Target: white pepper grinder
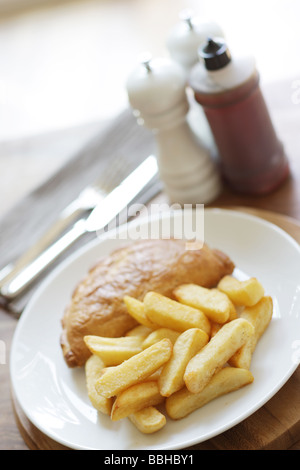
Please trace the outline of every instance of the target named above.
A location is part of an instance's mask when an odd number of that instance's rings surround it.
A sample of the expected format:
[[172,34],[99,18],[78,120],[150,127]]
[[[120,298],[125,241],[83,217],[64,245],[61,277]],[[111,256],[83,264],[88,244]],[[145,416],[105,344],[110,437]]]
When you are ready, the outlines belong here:
[[160,177],[165,188],[166,193],[171,203],[185,204],[210,203],[218,196],[221,188],[219,173],[207,149],[202,146],[192,131],[186,118],[189,108],[186,92],[186,75],[181,66],[168,58],[157,58],[152,60],[149,54],[142,61],[132,72],[128,78],[126,87],[130,104],[139,123],[151,129],[156,139],[157,149],[157,158]]
[[199,136],[205,146],[209,148],[211,154],[217,159],[218,153],[212,133],[203,110],[198,103],[195,103],[193,91],[190,89],[188,81],[190,72],[194,65],[198,63],[199,59],[198,51],[200,46],[206,43],[208,37],[224,37],[224,33],[221,27],[215,22],[210,20],[206,20],[194,15],[190,9],[185,9],[179,13],[179,22],[174,25],[167,36],[166,45],[171,58],[182,66],[186,72],[187,80],[187,93],[190,109],[187,119],[194,132]]

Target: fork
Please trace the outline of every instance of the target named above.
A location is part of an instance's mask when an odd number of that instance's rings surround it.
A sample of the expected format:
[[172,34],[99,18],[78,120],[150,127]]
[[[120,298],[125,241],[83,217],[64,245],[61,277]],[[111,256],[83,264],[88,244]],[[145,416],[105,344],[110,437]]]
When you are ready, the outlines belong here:
[[79,193],[78,197],[62,210],[56,222],[53,223],[36,243],[25,252],[18,260],[3,267],[0,271],[0,288],[16,274],[21,269],[33,260],[41,253],[73,222],[77,219],[93,209],[103,198],[119,184],[126,175],[126,168],[128,164],[123,157],[118,156],[113,159],[106,167],[98,180],[85,188]]

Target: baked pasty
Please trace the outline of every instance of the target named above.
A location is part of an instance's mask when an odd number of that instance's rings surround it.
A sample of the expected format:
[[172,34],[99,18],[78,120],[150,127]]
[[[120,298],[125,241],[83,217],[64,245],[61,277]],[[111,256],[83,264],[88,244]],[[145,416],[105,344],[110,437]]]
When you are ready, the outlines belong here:
[[234,264],[227,255],[218,250],[210,249],[205,243],[201,249],[193,250],[187,250],[185,241],[174,239],[140,240],[118,249],[97,263],[88,273],[76,288],[62,318],[62,325],[61,346],[66,363],[70,368],[84,365],[90,354],[83,340],[84,335],[93,335],[115,337],[121,336],[136,325],[136,321],[127,313],[123,299],[126,294],[141,300],[148,291],[154,291],[163,295],[173,298],[173,290],[181,284],[192,283],[207,287],[215,287],[222,277],[233,272]]

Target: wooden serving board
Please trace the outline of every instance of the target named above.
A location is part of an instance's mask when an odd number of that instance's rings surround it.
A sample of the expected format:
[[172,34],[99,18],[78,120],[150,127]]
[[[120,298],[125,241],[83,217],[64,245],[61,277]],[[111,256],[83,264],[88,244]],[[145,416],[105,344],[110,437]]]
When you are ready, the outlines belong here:
[[[244,421],[227,431],[203,443],[187,448],[191,450],[286,450],[292,447],[300,450],[300,368],[299,366],[292,376],[279,392],[260,409]],[[13,395],[12,400],[16,421],[21,434],[29,449],[36,450],[69,450],[44,434],[30,422],[23,412]],[[300,222],[288,217],[268,211],[242,207],[230,208],[235,209],[253,214],[271,222],[282,228],[300,243]]]

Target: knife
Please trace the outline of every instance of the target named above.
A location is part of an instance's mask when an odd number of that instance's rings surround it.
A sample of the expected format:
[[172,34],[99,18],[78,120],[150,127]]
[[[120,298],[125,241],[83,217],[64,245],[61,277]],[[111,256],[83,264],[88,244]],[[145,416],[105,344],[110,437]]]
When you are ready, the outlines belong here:
[[110,162],[102,171],[99,178],[81,190],[74,200],[69,203],[58,215],[54,222],[45,230],[35,243],[31,246],[16,260],[1,268],[0,273],[0,292],[2,285],[6,283],[16,275],[20,271],[32,261],[57,239],[73,224],[80,218],[86,217],[104,197],[108,194],[121,182],[124,177],[128,173],[126,169],[127,165],[125,159],[119,156],[110,157]]
[[158,174],[158,168],[156,158],[150,155],[118,186],[99,202],[86,219],[81,219],[74,224],[73,227],[21,271],[13,278],[1,286],[0,294],[9,301],[17,297],[48,267],[76,241],[89,232],[97,232],[102,231],[129,205]]

